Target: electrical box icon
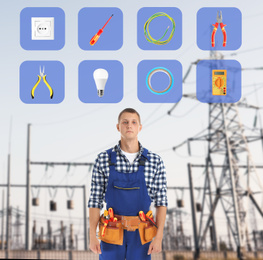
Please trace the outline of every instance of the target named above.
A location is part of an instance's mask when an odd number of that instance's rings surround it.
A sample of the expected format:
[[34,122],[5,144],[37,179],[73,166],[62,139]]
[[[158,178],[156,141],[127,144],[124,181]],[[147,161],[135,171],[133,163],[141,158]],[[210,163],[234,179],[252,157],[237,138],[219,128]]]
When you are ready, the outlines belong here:
[[212,70],[212,94],[215,95],[221,95],[225,96],[227,92],[227,71],[225,70]]

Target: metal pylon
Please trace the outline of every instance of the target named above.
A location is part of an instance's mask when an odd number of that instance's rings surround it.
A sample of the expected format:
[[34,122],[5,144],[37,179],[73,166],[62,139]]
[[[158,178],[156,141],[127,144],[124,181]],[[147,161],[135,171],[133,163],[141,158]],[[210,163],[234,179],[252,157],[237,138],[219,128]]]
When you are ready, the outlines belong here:
[[238,251],[244,248],[245,243],[244,243],[246,227],[246,211],[244,210],[243,201],[244,190],[242,187],[240,180],[240,174],[238,164],[238,153],[243,152],[249,153],[246,141],[243,132],[243,127],[240,122],[237,108],[235,104],[209,104],[209,134],[210,138],[209,140],[208,163],[211,167],[213,169],[212,157],[223,155],[224,166],[221,171],[221,175],[219,179],[214,176],[215,187],[217,187],[217,197],[221,199],[221,204],[223,209]]
[[[263,168],[263,165],[257,166],[253,163],[251,154],[249,150],[248,143],[260,140],[263,148],[263,131],[261,122],[259,112],[263,107],[247,104],[246,98],[244,98],[236,104],[223,104],[217,103],[209,104],[209,125],[207,129],[208,133],[203,130],[198,134],[192,137],[173,147],[173,151],[185,144],[188,145],[188,152],[191,157],[191,147],[190,143],[193,141],[204,141],[208,143],[208,152],[205,164],[188,164],[188,172],[192,215],[193,227],[193,233],[195,245],[195,257],[198,258],[201,250],[206,239],[207,231],[210,230],[211,246],[211,250],[219,250],[215,212],[218,204],[222,205],[223,212],[227,221],[226,231],[229,235],[229,244],[232,249],[232,242],[230,239],[230,234],[236,246],[239,259],[243,258],[243,249],[251,250],[247,222],[248,214],[248,209],[244,208],[246,200],[250,200],[263,221],[263,206],[257,202],[257,194],[263,194],[263,186],[260,179],[257,174],[256,169]],[[195,189],[192,176],[192,168],[204,168],[204,183],[202,203],[196,203],[194,193]],[[244,127],[240,120],[238,111],[238,107],[256,110],[257,114],[254,121],[254,128]],[[216,51],[211,51],[209,59],[214,60],[218,60],[225,59],[223,55]],[[191,63],[183,79],[183,83],[185,83],[193,66],[198,64],[199,59]],[[196,94],[187,93],[182,96],[187,98],[196,99]],[[262,66],[255,68],[242,68],[242,70],[262,70]],[[169,116],[177,106],[178,102],[168,112]],[[245,136],[244,131],[251,130],[251,136]],[[256,128],[258,115],[259,115],[260,129]],[[197,213],[200,213],[198,226],[197,222]],[[257,226],[255,221],[251,228],[253,229]],[[252,180],[251,175],[256,182],[252,184]],[[223,225],[218,229],[222,231]],[[256,235],[257,231],[251,230]],[[247,164],[242,162],[247,160]]]
[[[240,120],[238,110],[238,104],[217,104],[209,104],[209,119],[208,134],[190,139],[191,140],[201,140],[208,141],[208,153],[206,161],[206,165],[191,165],[198,167],[204,167],[204,189],[202,201],[202,206],[198,231],[197,242],[198,244],[196,248],[201,249],[206,237],[208,229],[211,231],[211,246],[213,250],[218,250],[217,239],[217,233],[215,219],[215,210],[220,202],[234,241],[236,245],[239,259],[243,258],[243,251],[251,248],[248,232],[247,217],[248,213],[244,206],[246,199],[251,199],[259,213],[263,218],[263,212],[256,200],[252,191],[250,180],[252,173],[257,179],[257,184],[261,192],[263,192],[262,184],[256,173],[256,168],[253,162],[247,142],[261,139],[262,136],[258,138],[254,136],[251,140],[244,135],[245,129]],[[240,158],[247,161],[247,165],[240,165]],[[252,190],[255,191],[254,185]]]

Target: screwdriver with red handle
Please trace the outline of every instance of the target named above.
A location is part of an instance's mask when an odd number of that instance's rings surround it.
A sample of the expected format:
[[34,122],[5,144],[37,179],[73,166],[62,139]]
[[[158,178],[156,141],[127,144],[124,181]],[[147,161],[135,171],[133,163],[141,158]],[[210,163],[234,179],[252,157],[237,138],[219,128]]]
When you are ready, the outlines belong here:
[[106,228],[108,224],[110,216],[108,211],[106,209],[104,212],[104,217],[103,221],[104,225],[102,231],[102,237],[106,236],[105,235]]
[[146,221],[146,217],[144,212],[143,211],[139,211],[139,217],[141,221]]
[[150,221],[157,229],[158,227],[154,221],[152,211],[150,211],[152,210],[148,211],[146,215],[145,214],[146,219]]
[[92,37],[90,41],[90,45],[91,45],[93,46],[98,40],[103,31],[103,30],[113,16],[113,13],[111,16],[101,29],[98,29],[100,30],[96,33],[98,34],[96,34]]
[[110,208],[108,210],[110,222],[111,221],[115,220],[114,219],[114,213],[112,208]]

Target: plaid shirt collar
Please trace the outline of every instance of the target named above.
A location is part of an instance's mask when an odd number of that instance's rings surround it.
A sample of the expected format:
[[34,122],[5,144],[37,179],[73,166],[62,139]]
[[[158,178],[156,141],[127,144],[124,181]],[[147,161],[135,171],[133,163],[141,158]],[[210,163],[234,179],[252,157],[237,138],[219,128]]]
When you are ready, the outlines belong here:
[[[122,151],[121,148],[120,144],[121,142],[120,140],[119,143],[114,147],[114,151],[115,151],[121,155],[121,156],[125,157],[125,156]],[[139,152],[135,160],[136,160],[141,157],[142,153],[143,153],[144,149],[140,142],[139,143]]]

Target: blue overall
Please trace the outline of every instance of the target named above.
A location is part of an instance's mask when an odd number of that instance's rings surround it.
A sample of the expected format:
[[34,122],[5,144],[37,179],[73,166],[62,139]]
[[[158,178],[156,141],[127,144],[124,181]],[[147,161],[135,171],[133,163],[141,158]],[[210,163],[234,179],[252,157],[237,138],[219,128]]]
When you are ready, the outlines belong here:
[[[144,149],[139,162],[139,167],[137,172],[129,173],[118,172],[115,168],[116,160],[116,152],[112,152],[110,148],[107,152],[109,156],[110,172],[107,189],[105,197],[107,208],[113,208],[114,214],[128,216],[137,216],[140,211],[148,212],[151,202],[146,186],[144,174],[144,169],[145,161],[148,160],[147,154],[149,150]],[[141,242],[138,228],[134,231],[130,231],[124,230],[123,245],[117,245],[106,243],[101,240],[101,249],[102,253],[99,258],[101,260],[150,260],[151,256],[147,254],[150,242],[142,245]]]

